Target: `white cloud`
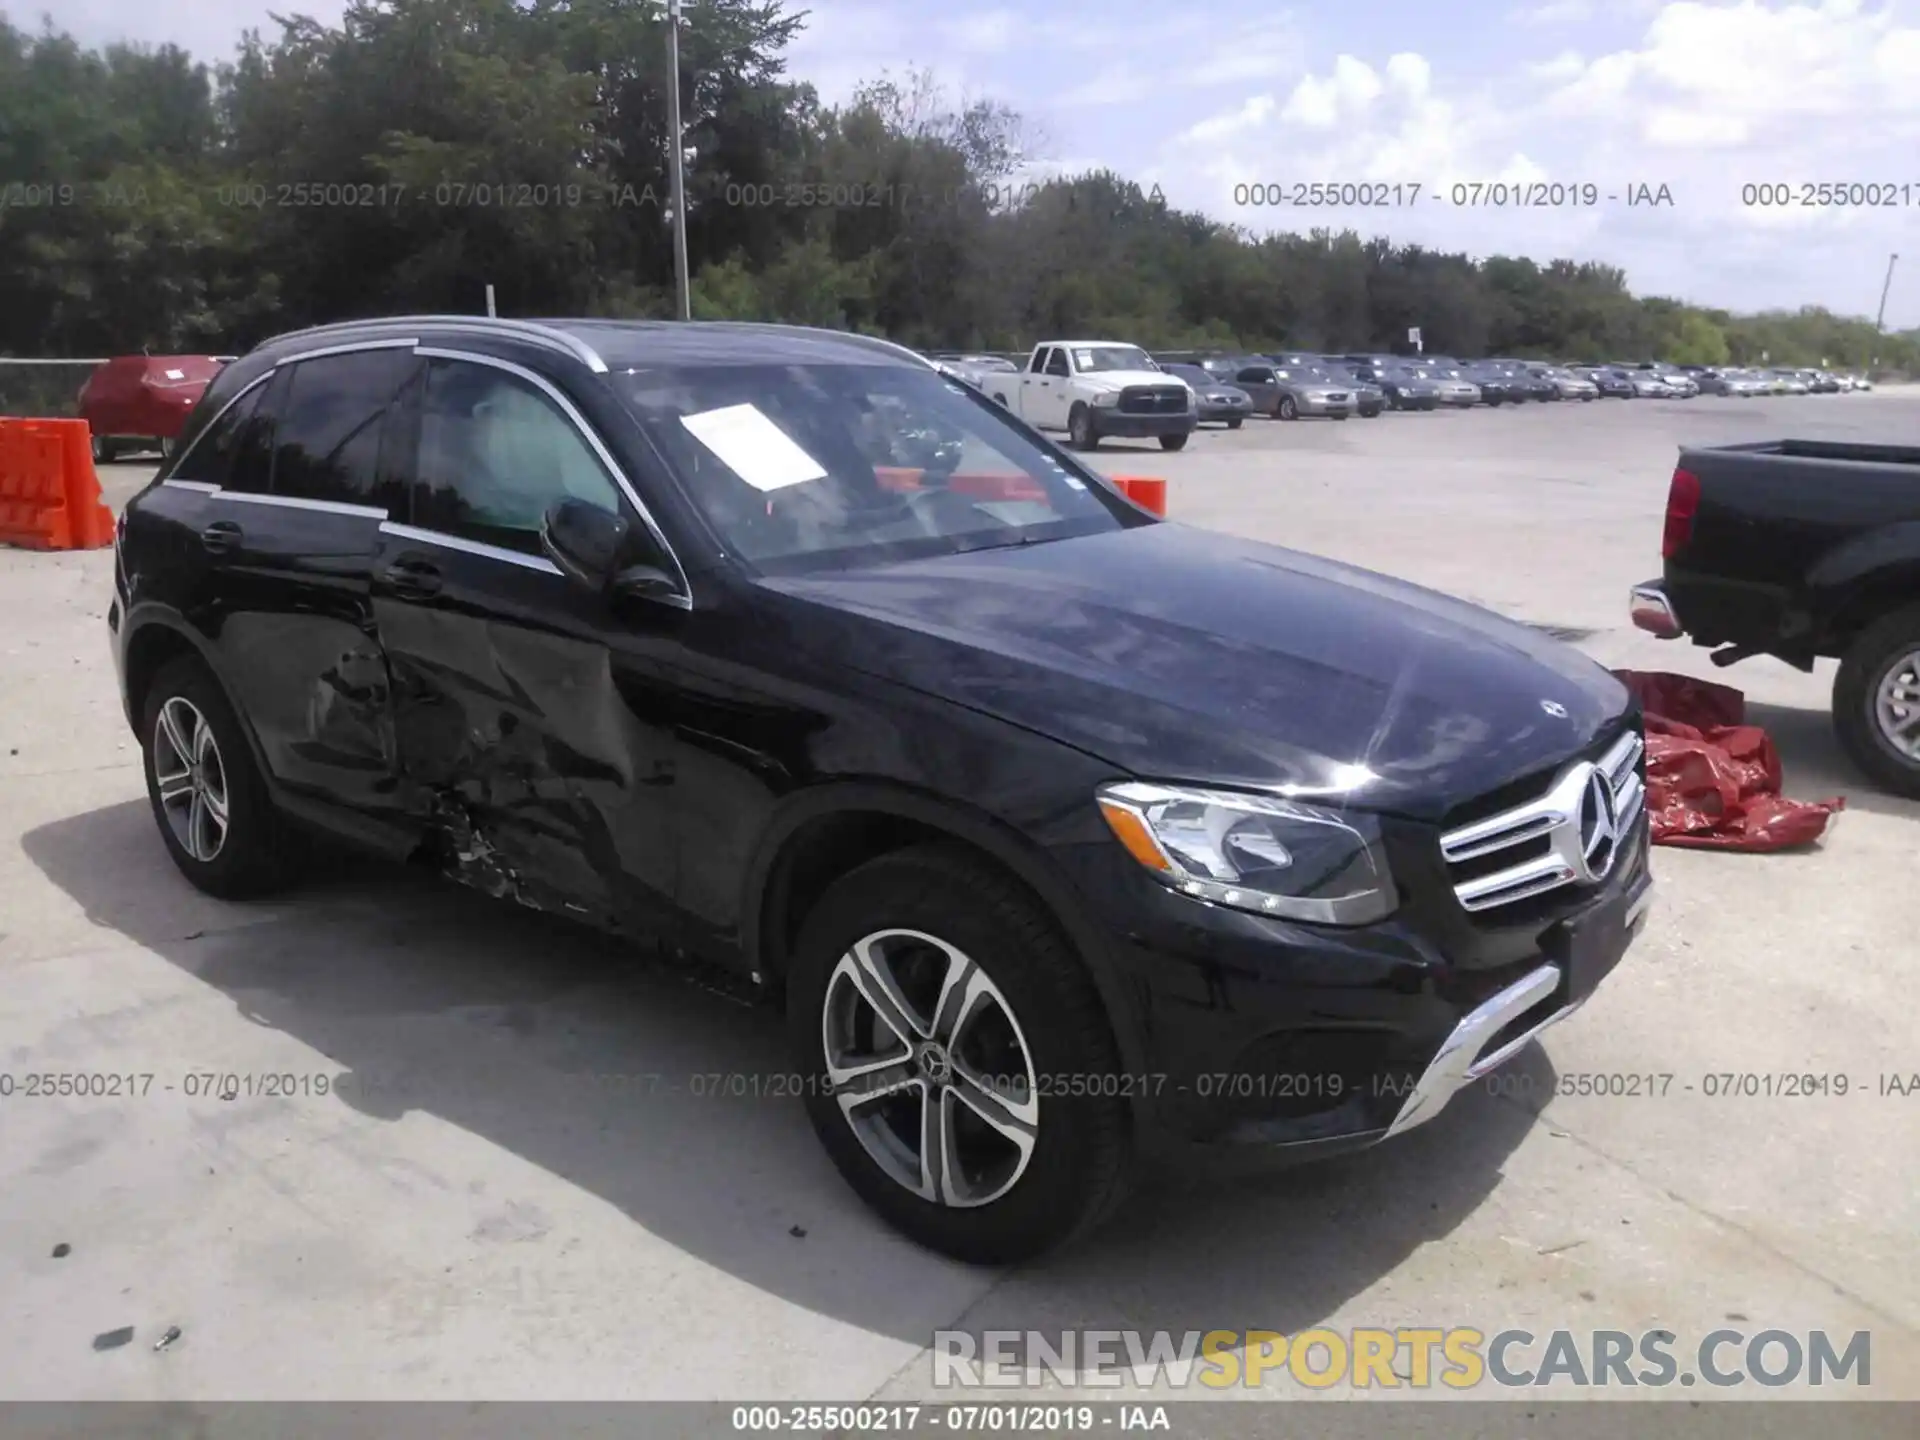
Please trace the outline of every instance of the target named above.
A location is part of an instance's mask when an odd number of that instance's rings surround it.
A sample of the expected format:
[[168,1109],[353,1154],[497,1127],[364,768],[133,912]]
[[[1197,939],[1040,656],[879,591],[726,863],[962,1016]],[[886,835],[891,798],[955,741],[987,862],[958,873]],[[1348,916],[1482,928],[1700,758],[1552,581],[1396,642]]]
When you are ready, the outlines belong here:
[[1386,66],[1386,76],[1389,86],[1401,93],[1416,99],[1427,95],[1431,81],[1431,64],[1418,53],[1402,52],[1391,55]]
[[[1320,59],[1271,113],[1250,99],[1201,122],[1216,145],[1200,165],[1162,158],[1170,200],[1261,230],[1353,229],[1448,250],[1594,259],[1623,266],[1636,290],[1741,307],[1814,303],[1871,315],[1889,252],[1910,246],[1920,207],[1920,178],[1911,161],[1920,150],[1920,0],[1784,0],[1644,5],[1630,2],[1606,10],[1602,54],[1526,44],[1490,79],[1481,57],[1454,62],[1354,48]],[[1373,183],[1387,188],[1388,204],[1342,210],[1235,206],[1234,187],[1269,178]],[[1759,204],[1758,183],[1885,182],[1912,187],[1904,204],[1830,207]],[[1897,282],[1888,323],[1920,324],[1920,282],[1904,300]],[[1665,185],[1671,204],[1628,204],[1628,197],[1658,194]],[[1282,176],[1271,157],[1287,156]]]
[[1571,24],[1590,19],[1594,10],[1591,0],[1547,0],[1547,3],[1523,7],[1515,12],[1515,16],[1526,24],[1540,26]]
[[1286,102],[1280,118],[1287,124],[1318,130],[1328,130],[1366,110],[1384,89],[1378,74],[1370,66],[1348,54],[1342,54],[1337,59],[1330,75],[1324,78],[1309,75],[1299,81]]
[[1572,80],[1586,71],[1586,62],[1579,52],[1568,49],[1548,60],[1531,62],[1526,67],[1526,72],[1531,78],[1548,83],[1564,83]]
[[1252,97],[1237,109],[1209,117],[1188,128],[1181,138],[1191,141],[1217,141],[1247,129],[1257,127],[1271,117],[1277,107],[1273,96],[1264,94]]

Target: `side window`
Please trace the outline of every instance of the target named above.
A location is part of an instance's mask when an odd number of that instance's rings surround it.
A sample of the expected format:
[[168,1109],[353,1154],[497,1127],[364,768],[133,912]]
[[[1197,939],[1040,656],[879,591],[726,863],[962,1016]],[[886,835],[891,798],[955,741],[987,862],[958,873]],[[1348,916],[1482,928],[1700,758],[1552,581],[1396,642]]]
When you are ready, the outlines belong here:
[[1036,350],[1029,361],[1028,369],[1029,373],[1042,373],[1045,369],[1052,356],[1053,350],[1049,347]]
[[363,505],[392,512],[404,504],[404,488],[379,470],[382,423],[395,394],[420,361],[408,350],[380,349],[322,357],[293,364],[275,438],[271,488],[276,496]]
[[539,555],[539,535],[546,511],[559,500],[577,497],[618,515],[621,509],[617,484],[572,420],[542,390],[508,372],[473,362],[433,360],[420,413],[412,524],[416,526]]
[[283,410],[290,378],[290,369],[281,368],[259,387],[259,399],[240,429],[234,459],[224,487],[228,490],[259,494],[269,493],[277,417]]
[[1237,380],[1255,383],[1267,383],[1273,380],[1273,373],[1269,368],[1255,366],[1242,369],[1237,376]]
[[1049,354],[1046,363],[1046,370],[1048,374],[1055,376],[1069,376],[1071,372],[1066,350],[1062,348],[1055,348]]
[[174,471],[172,478],[195,481],[225,487],[231,475],[243,432],[270,381],[264,381],[255,385],[236,400],[202,433]]

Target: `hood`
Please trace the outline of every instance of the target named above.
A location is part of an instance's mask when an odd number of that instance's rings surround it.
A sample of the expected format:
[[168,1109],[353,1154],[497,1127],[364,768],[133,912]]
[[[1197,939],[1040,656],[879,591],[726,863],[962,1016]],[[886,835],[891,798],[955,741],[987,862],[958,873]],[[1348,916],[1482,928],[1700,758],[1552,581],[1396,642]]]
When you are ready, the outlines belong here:
[[[1586,656],[1527,627],[1447,596],[1318,557],[1175,524],[1156,524],[1098,536],[823,575],[763,579],[759,583],[810,614],[790,632],[810,637],[821,658],[929,693],[1073,746],[1137,776],[1245,788],[1295,787],[1297,794],[1352,792],[1353,805],[1435,821],[1452,806],[1573,756],[1632,708],[1626,689]],[[1353,790],[1355,765],[1374,777]]]
[[1139,385],[1179,385],[1191,391],[1194,387],[1177,375],[1156,371],[1099,371],[1079,374],[1074,377],[1077,382],[1096,388],[1108,388],[1117,389]]

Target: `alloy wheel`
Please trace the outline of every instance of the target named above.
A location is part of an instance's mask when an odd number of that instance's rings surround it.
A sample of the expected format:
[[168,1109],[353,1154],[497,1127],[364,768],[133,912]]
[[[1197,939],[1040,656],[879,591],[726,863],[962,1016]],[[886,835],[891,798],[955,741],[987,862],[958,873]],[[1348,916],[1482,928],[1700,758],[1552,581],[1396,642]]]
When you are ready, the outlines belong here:
[[160,708],[153,738],[153,769],[162,809],[176,840],[189,856],[203,864],[212,862],[220,853],[228,833],[228,791],[225,771],[214,734],[200,710],[184,696],[173,696]]
[[1877,689],[1874,704],[1875,719],[1882,736],[1893,749],[1911,761],[1920,762],[1920,650],[1916,650],[1895,661],[1886,671]]
[[894,1182],[930,1203],[956,1208],[985,1206],[1007,1194],[1020,1181],[1033,1154],[1039,1126],[1039,1088],[1030,1049],[1007,998],[977,962],[950,944],[919,931],[892,929],[873,932],[851,945],[832,970],[821,1009],[825,1072],[848,1126],[874,1164]]

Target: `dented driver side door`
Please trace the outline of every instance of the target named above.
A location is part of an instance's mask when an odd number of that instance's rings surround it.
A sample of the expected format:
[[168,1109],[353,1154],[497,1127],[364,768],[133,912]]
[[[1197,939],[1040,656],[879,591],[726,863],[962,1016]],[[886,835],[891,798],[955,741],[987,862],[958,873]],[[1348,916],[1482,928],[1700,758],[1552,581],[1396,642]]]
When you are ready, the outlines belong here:
[[567,579],[540,551],[539,523],[549,505],[569,495],[621,511],[624,502],[583,421],[558,391],[523,369],[481,357],[423,352],[429,365],[404,399],[411,462],[407,512],[382,526],[385,543],[374,576],[375,613],[391,676],[401,779],[449,874],[490,893],[624,927],[655,927],[670,917],[675,878],[665,786],[670,776],[665,735],[650,722],[647,689],[636,681],[624,620]]

